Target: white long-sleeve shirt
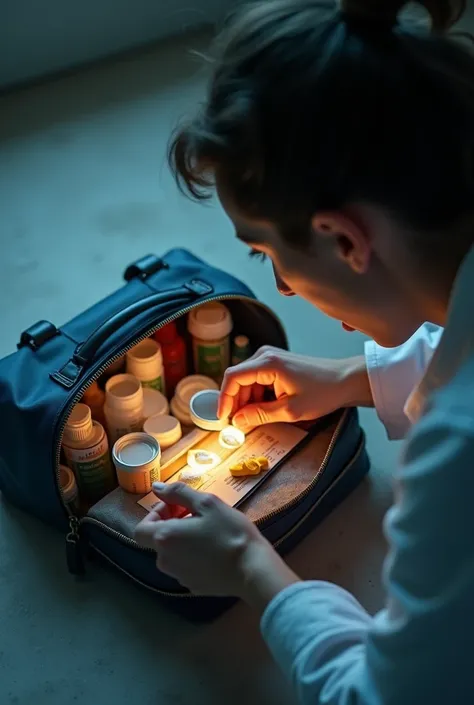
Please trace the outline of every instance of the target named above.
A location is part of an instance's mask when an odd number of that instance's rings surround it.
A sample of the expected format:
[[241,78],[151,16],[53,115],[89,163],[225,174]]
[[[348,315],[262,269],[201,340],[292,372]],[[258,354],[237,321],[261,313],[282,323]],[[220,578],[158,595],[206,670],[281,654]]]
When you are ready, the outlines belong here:
[[405,345],[389,351],[370,343],[367,348],[367,363],[376,407],[390,437],[400,438],[410,428],[403,455],[396,477],[395,503],[385,518],[385,530],[390,547],[383,571],[387,595],[386,607],[372,619],[352,595],[335,585],[321,581],[301,582],[286,589],[271,602],[262,618],[262,633],[278,663],[293,683],[302,705],[467,705],[474,702],[474,322],[472,315],[474,300],[474,252],[468,254],[454,287],[447,324],[438,346],[441,330],[427,324]]

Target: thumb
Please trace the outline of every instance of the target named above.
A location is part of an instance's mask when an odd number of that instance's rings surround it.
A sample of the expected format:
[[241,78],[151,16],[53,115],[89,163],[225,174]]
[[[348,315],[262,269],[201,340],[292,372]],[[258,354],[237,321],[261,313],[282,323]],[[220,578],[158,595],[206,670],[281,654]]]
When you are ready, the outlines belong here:
[[202,494],[182,482],[178,482],[170,484],[155,482],[152,487],[155,495],[165,503],[171,505],[177,505],[186,509],[193,513],[197,513],[201,502]]
[[284,396],[275,401],[250,404],[240,409],[234,416],[232,422],[235,426],[244,430],[249,427],[253,427],[273,422],[282,422],[289,421],[290,417],[288,409],[288,401],[289,397]]

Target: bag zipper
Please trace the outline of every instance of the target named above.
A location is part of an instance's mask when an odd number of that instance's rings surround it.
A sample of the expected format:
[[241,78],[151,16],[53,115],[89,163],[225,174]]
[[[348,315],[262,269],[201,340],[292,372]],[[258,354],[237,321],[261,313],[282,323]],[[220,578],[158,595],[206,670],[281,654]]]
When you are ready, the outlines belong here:
[[111,364],[118,360],[136,345],[166,325],[205,303],[227,300],[242,300],[261,307],[275,319],[280,328],[283,338],[288,348],[288,340],[282,324],[278,316],[268,307],[258,300],[246,296],[229,294],[207,298],[205,301],[197,301],[184,308],[157,324],[149,328],[131,343],[124,347],[105,363],[98,368],[92,376],[87,378],[87,382],[81,385],[72,399],[57,416],[56,425],[62,419],[56,432],[55,445],[55,469],[56,483],[62,504],[67,516],[70,530],[67,536],[68,549],[75,543],[77,547],[79,543],[79,536],[78,531],[80,520],[72,511],[65,501],[60,481],[60,457],[63,434],[70,411],[75,404],[79,402],[87,388],[103,374]]
[[[365,446],[365,434],[362,432],[359,444],[354,455],[334,482],[330,484],[319,498],[300,519],[297,523],[273,544],[274,548],[278,548],[281,544],[293,535],[321,504],[328,494],[345,476],[359,457]],[[107,560],[107,561],[133,581],[163,597],[179,599],[192,599],[198,600],[202,597],[188,592],[174,592],[164,591],[149,585],[133,575],[117,563],[101,550],[96,547],[92,541],[90,543],[94,550]],[[153,553],[153,549],[139,547],[135,541],[117,532],[101,522],[90,517],[84,517],[80,523],[88,523],[96,526],[127,544],[145,553]],[[286,507],[291,504],[301,501],[309,492],[309,487],[294,500],[294,501],[287,503]],[[313,489],[323,468],[324,459],[316,478],[310,485]],[[282,509],[272,513],[277,515]],[[254,522],[257,526],[259,522]]]

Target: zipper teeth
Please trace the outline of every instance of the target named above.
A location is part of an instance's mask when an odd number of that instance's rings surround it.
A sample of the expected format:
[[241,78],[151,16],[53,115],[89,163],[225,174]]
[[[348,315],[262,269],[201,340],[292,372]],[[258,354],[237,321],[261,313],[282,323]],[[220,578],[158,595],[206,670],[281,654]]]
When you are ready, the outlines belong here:
[[[300,503],[313,490],[326,466],[335,444],[340,434],[342,426],[349,411],[345,410],[338,423],[324,457],[314,478],[311,482],[301,493],[281,507],[258,519],[253,523],[258,527],[275,517],[276,517]],[[84,516],[79,523],[88,523],[100,527],[104,532],[117,538],[123,543],[144,552],[154,552],[153,549],[139,546],[135,540],[108,526],[102,522],[92,517]]]
[[[358,447],[354,455],[346,466],[343,471],[334,482],[330,484],[318,499],[291,529],[276,541],[273,545],[276,549],[286,540],[293,535],[308,518],[321,504],[329,492],[333,489],[335,484],[339,483],[345,476],[353,465],[358,459],[364,447],[364,435],[363,433]],[[110,563],[123,573],[127,575],[133,581],[162,596],[177,599],[199,599],[199,597],[188,592],[184,593],[164,591],[154,587],[137,578],[117,563],[91,542],[94,549]],[[105,529],[114,535],[120,536],[135,547],[141,548],[134,541],[111,529],[97,520],[89,517],[85,517],[80,521],[97,525],[103,530]],[[146,552],[153,552],[152,549],[140,549]]]
[[136,345],[147,338],[152,334],[169,323],[186,314],[193,309],[203,304],[211,301],[232,300],[243,300],[259,306],[267,311],[277,322],[281,330],[284,339],[287,343],[287,337],[283,327],[279,319],[266,305],[255,299],[241,295],[223,295],[209,298],[204,301],[199,301],[184,308],[179,311],[158,324],[153,326],[137,338],[131,343],[118,352],[96,371],[92,377],[88,378],[87,383],[81,385],[73,398],[61,413],[62,417],[62,421],[56,434],[55,467],[56,481],[62,503],[70,521],[75,516],[65,501],[60,481],[60,457],[62,440],[70,409],[82,398],[84,391],[106,371],[108,367],[124,355]]

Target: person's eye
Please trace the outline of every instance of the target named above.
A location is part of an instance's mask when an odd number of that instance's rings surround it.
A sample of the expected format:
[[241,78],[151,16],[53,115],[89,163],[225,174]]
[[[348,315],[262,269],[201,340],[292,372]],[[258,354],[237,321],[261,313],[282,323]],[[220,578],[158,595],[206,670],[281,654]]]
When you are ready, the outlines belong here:
[[263,262],[267,259],[267,255],[264,253],[260,251],[253,249],[252,248],[248,254],[249,258],[254,258],[261,262]]

